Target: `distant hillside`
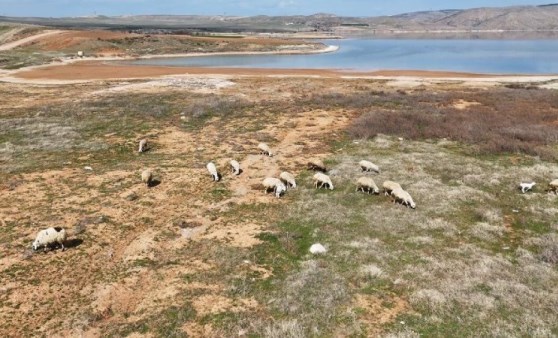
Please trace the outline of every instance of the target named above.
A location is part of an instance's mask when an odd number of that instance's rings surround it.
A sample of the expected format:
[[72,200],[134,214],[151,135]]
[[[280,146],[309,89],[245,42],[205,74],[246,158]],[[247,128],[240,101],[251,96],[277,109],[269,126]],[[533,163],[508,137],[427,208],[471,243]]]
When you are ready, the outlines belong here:
[[256,16],[250,17],[228,16],[177,16],[169,15],[108,17],[104,16],[65,18],[26,18],[0,17],[0,22],[15,22],[60,27],[85,27],[127,29],[156,29],[202,31],[263,32],[286,32],[331,31],[341,27],[363,30],[382,31],[488,31],[496,30],[513,31],[539,31],[558,30],[558,3],[538,6],[523,6],[492,8],[479,8],[464,10],[456,10],[426,11],[379,17],[342,17],[323,13],[307,16]]

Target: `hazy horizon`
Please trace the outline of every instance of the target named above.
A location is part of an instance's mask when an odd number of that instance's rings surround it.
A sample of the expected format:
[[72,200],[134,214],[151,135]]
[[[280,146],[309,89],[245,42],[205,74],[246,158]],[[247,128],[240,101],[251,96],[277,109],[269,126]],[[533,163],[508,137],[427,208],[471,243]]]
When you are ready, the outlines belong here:
[[122,0],[118,1],[104,0],[52,0],[48,1],[30,0],[0,0],[0,16],[31,17],[73,17],[98,15],[115,16],[142,15],[217,15],[244,16],[267,15],[271,16],[288,15],[309,15],[319,13],[327,13],[344,16],[368,17],[400,14],[421,11],[486,7],[532,6],[549,4],[548,1],[523,0],[515,1],[494,0],[484,1],[477,0],[465,1],[456,1],[450,4],[441,0],[431,0],[415,1],[411,4],[403,0],[393,0],[387,3],[372,4],[368,1],[360,0],[334,1],[325,2],[317,0],[244,0],[235,2],[220,0],[189,0],[185,1],[175,0],[164,1],[140,0]]

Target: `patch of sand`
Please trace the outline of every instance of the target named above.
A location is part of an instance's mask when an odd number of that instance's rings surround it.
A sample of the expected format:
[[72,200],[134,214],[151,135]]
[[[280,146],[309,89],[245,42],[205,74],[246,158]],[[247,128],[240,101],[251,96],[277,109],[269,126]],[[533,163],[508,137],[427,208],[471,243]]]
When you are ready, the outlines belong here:
[[464,110],[472,106],[480,105],[480,103],[478,102],[470,101],[466,101],[462,99],[458,100],[459,101],[454,102],[452,106],[457,109],[460,110]]

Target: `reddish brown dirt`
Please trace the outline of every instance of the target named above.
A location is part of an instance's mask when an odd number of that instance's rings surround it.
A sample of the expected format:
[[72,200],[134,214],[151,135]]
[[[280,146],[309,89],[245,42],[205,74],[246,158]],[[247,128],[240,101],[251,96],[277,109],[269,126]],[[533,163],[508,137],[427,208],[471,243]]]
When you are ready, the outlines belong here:
[[370,76],[393,77],[405,76],[412,77],[437,78],[488,78],[494,75],[489,75],[466,73],[406,70],[396,71],[354,72],[314,69],[260,69],[216,68],[167,67],[120,65],[103,62],[88,61],[64,65],[55,65],[17,72],[14,76],[19,78],[28,79],[73,80],[111,79],[128,78],[144,78],[168,75],[190,74],[195,75],[206,74],[241,76],[308,76],[331,77],[352,76],[359,77]]

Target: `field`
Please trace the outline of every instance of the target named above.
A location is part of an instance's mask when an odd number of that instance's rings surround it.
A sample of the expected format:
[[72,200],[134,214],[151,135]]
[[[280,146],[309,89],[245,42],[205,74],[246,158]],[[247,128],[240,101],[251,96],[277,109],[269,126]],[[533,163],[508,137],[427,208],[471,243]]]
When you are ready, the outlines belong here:
[[[69,85],[39,85],[0,83],[0,227],[0,336],[209,336],[294,337],[383,336],[390,337],[447,336],[549,337],[558,335],[558,207],[558,197],[545,191],[547,182],[558,177],[558,93],[533,86],[495,86],[479,88],[447,83],[400,89],[383,80],[247,76],[187,76],[148,80],[102,81]],[[381,166],[381,173],[372,176],[379,186],[385,180],[398,180],[417,202],[416,211],[392,203],[388,197],[355,193],[355,179],[361,175],[357,162],[366,158]],[[61,225],[70,232],[66,251],[33,252],[30,245],[39,229]],[[276,176],[284,169],[296,174],[298,186],[280,199],[264,194],[259,182],[267,176]],[[324,159],[336,189],[313,190],[312,173],[304,167],[309,158]],[[150,188],[141,183],[140,172],[146,167],[156,171],[156,183]],[[214,184],[204,166],[214,160],[224,177]],[[255,145],[266,141],[277,153],[272,158],[259,155]],[[227,162],[234,157],[245,170],[238,178],[230,174]],[[517,188],[520,181],[537,181],[534,191],[523,195]],[[322,243],[329,251],[316,257],[307,251],[313,243]],[[149,139],[149,152],[137,154],[138,139]]]
[[[305,52],[318,50],[324,47],[322,44],[295,39],[276,39],[252,37],[240,37],[220,35],[212,36],[202,36],[159,34],[138,34],[134,33],[98,30],[65,30],[41,39],[32,41],[16,48],[4,51],[0,50],[0,69],[18,69],[30,66],[41,65],[64,60],[75,59],[78,51],[82,51],[87,58],[112,57],[122,58],[155,55],[197,53],[232,52],[265,52],[294,50]],[[0,21],[0,43],[9,42],[35,34],[45,29],[40,27],[28,28],[14,28],[7,26],[2,26]]]

